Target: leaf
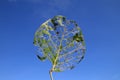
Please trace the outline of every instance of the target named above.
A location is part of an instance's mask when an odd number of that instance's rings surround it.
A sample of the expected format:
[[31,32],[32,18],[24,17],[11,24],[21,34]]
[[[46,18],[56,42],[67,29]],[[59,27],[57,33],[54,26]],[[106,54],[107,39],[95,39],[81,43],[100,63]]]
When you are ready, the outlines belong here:
[[37,56],[40,60],[48,59],[52,64],[52,68],[51,70],[56,72],[60,72],[65,70],[69,70],[73,69],[76,65],[78,63],[83,59],[85,52],[85,43],[82,32],[80,28],[76,22],[72,20],[67,20],[64,16],[58,15],[60,16],[56,16],[51,19],[48,20],[41,25],[38,29],[35,34],[34,41],[33,41],[38,47],[41,51],[41,52],[44,56],[43,57]]

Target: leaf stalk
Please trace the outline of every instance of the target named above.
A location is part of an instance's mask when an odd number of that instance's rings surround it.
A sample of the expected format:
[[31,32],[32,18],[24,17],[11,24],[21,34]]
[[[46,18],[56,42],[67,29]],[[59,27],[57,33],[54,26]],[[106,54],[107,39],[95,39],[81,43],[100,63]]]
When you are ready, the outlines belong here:
[[53,73],[52,68],[49,72],[51,80],[54,80],[53,77],[52,73],[52,71]]

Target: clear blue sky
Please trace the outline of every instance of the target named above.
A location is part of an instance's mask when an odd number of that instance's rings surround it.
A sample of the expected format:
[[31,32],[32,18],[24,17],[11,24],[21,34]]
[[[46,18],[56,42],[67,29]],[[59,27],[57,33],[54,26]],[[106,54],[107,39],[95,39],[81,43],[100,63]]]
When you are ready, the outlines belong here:
[[34,53],[36,52],[36,47],[32,44],[35,31],[40,25],[42,23],[48,19],[51,18],[56,15],[63,15],[67,17],[68,19],[72,19],[76,21],[79,25],[83,31],[84,36],[85,38],[87,49],[85,57],[83,61],[72,70],[59,73],[53,73],[55,80],[120,80],[120,0],[0,0],[0,80],[50,80],[49,76],[48,71],[51,67],[51,65],[48,61],[42,62],[37,59]]

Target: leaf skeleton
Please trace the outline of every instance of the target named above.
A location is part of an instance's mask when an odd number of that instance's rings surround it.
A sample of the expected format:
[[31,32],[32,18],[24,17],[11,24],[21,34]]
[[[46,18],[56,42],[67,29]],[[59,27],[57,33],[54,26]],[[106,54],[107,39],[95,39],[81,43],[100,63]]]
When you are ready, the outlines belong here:
[[[39,60],[43,61],[47,59],[52,63],[52,66],[49,72],[51,80],[54,80],[52,74],[52,72],[61,72],[66,70],[70,70],[74,68],[75,67],[77,63],[81,62],[81,61],[84,57],[84,56],[86,49],[84,38],[80,27],[78,25],[74,20],[69,20],[65,17],[61,15],[57,15],[50,19],[49,19],[42,24],[36,31],[34,37],[34,38],[33,44],[37,47],[40,54],[35,55],[37,56]],[[41,53],[42,55],[42,56],[40,55]]]

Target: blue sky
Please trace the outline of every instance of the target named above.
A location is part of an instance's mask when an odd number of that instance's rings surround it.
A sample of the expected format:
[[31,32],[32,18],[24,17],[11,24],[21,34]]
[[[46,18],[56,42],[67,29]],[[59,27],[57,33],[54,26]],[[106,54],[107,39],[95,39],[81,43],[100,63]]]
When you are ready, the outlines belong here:
[[78,65],[77,65],[75,69],[59,73],[53,73],[55,80],[120,80],[120,4],[120,0],[0,0],[0,80],[50,80],[49,76],[48,71],[51,67],[51,65],[48,61],[42,62],[37,59],[35,55],[36,49],[33,44],[32,45],[33,41],[34,34],[36,30],[40,25],[41,24],[48,19],[51,18],[56,15],[63,15],[70,19],[74,20],[78,23],[82,30],[85,38],[87,49],[84,60]]

